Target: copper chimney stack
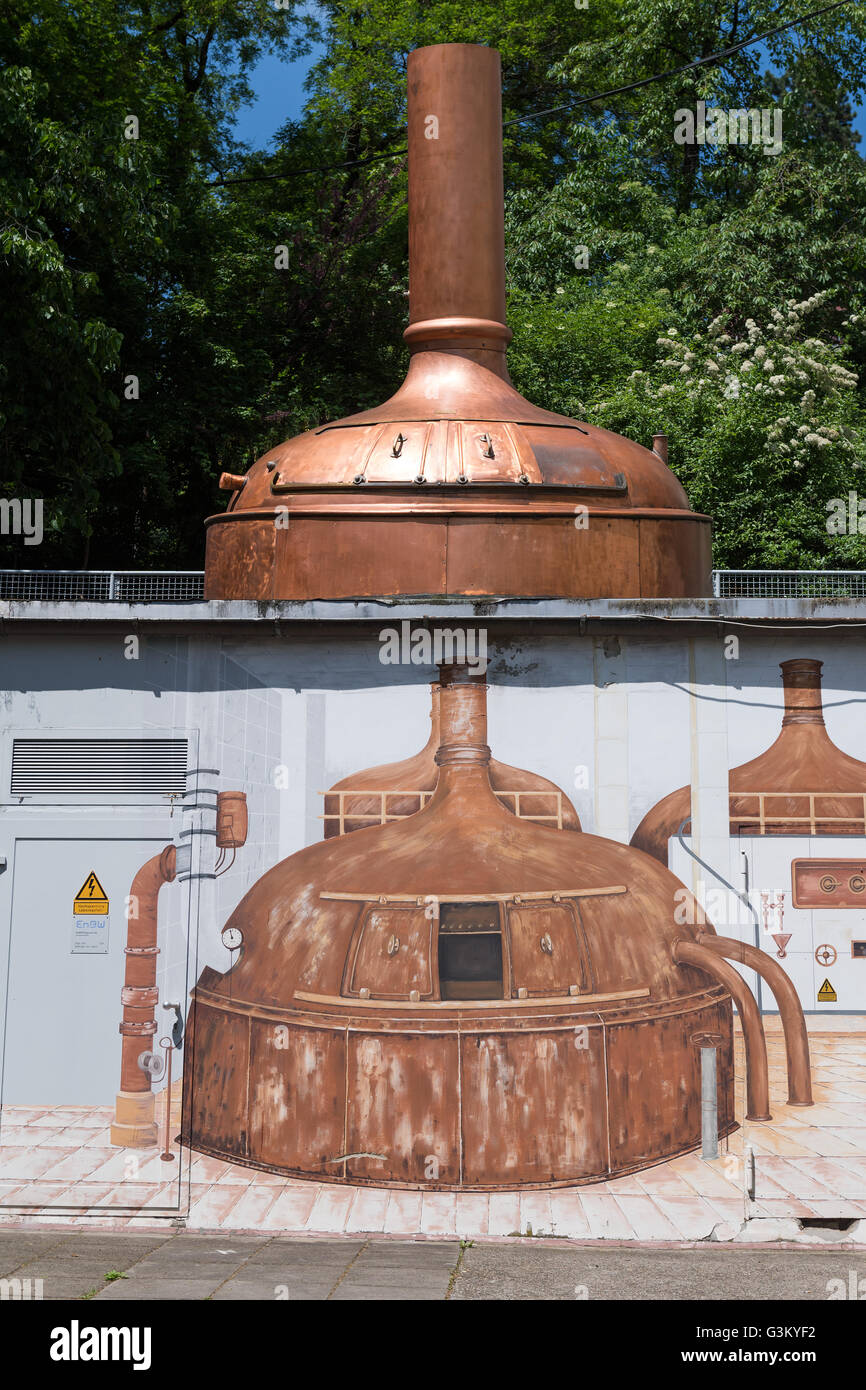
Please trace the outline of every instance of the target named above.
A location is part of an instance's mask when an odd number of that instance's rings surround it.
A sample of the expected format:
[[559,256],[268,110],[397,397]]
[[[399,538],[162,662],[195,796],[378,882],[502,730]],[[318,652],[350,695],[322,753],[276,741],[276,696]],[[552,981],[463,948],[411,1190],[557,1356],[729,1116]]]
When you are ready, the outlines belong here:
[[403,336],[413,350],[463,351],[507,381],[504,353],[512,335],[506,324],[500,60],[497,51],[473,45],[445,45],[415,50],[408,62],[410,324]]
[[447,44],[415,50],[408,61],[410,323],[405,333],[411,356],[406,381],[383,406],[325,424],[266,452],[244,477],[225,475],[228,510],[207,520],[206,596],[210,598],[328,599],[376,596],[677,597],[709,594],[709,518],[694,514],[661,449],[652,450],[593,425],[582,424],[534,406],[517,392],[508,378],[506,314],[500,60],[496,51],[479,45]]

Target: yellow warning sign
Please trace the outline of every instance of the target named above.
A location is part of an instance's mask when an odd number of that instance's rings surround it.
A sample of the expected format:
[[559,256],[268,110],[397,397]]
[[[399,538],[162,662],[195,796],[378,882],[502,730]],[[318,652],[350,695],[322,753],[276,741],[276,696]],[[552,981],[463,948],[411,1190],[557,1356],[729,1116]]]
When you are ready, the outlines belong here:
[[73,911],[75,915],[106,915],[109,911],[109,900],[95,873],[91,871],[74,900]]
[[837,1002],[837,993],[827,978],[818,991],[817,997],[819,1002]]

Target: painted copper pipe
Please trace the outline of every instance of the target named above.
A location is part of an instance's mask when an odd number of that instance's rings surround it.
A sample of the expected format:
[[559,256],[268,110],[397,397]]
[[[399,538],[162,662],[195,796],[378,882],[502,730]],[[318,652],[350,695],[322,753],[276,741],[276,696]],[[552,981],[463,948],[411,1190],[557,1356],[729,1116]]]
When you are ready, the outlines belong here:
[[746,1120],[770,1120],[768,1069],[766,1041],[758,1006],[749,987],[736,970],[717,954],[707,949],[706,945],[680,939],[673,945],[673,958],[679,964],[691,965],[710,975],[728,990],[737,1006],[744,1033],[746,1056],[747,1109]]
[[698,933],[699,944],[725,958],[738,961],[760,974],[773,994],[779,1007],[785,1041],[788,1083],[788,1104],[800,1106],[813,1105],[808,1036],[802,1007],[794,985],[784,970],[765,952],[754,946],[729,937]]
[[176,875],[176,848],[171,844],[144,864],[135,876],[130,889],[131,906],[137,914],[128,919],[124,988],[122,992],[123,1014],[120,1030],[122,1036],[121,1091],[125,1093],[151,1091],[151,1078],[137,1066],[137,1059],[157,1030],[155,1011],[158,994],[156,983],[157,929],[157,904],[159,891],[164,883],[172,882]]
[[408,57],[409,260],[410,324],[404,336],[412,349],[467,347],[499,375],[505,375],[504,352],[511,333],[506,324],[500,57],[495,50],[481,45],[442,44],[416,49]]

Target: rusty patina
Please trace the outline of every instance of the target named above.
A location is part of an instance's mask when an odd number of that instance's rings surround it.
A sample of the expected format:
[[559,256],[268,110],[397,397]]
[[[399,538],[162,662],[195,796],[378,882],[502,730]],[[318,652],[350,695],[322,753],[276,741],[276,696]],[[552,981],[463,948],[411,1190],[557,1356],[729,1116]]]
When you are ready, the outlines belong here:
[[405,333],[411,356],[406,381],[382,406],[323,425],[267,451],[245,474],[223,476],[232,497],[227,511],[207,519],[206,595],[210,598],[310,599],[392,595],[572,596],[692,596],[710,593],[710,522],[690,509],[685,492],[666,464],[666,448],[651,450],[604,429],[543,410],[520,396],[509,379],[505,353],[512,333],[506,324],[500,61],[494,49],[452,43],[415,50],[408,61],[410,324]]
[[734,1130],[732,992],[745,1018],[749,1119],[767,1118],[767,1065],[762,1023],[747,985],[722,957],[728,949],[694,905],[685,917],[701,926],[678,925],[685,888],[658,860],[616,842],[520,820],[504,808],[490,784],[484,681],[457,670],[442,675],[438,782],[429,804],[408,818],[313,844],[274,867],[248,892],[228,921],[244,938],[235,966],[225,973],[206,968],[193,992],[193,1040],[185,1050],[185,1140],[195,1149],[269,1171],[339,1182],[431,1188],[488,1188],[586,1183],[633,1171],[696,1147],[702,1139],[698,1033],[719,1035],[719,1132]]

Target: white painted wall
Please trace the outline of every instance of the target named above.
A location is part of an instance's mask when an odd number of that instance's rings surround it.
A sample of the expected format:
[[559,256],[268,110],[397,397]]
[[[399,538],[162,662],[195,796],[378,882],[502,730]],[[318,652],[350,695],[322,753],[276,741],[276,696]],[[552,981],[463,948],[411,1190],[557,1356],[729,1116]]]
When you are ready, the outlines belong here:
[[[427,742],[432,668],[383,666],[376,628],[363,628],[335,637],[319,629],[223,637],[215,626],[142,638],[138,661],[125,660],[123,635],[94,620],[74,634],[24,635],[9,627],[0,638],[0,850],[10,860],[16,837],[56,836],[58,822],[98,838],[106,817],[129,837],[211,830],[216,790],[244,789],[249,803],[249,840],[226,875],[174,886],[166,895],[160,978],[162,994],[183,996],[205,962],[221,969],[229,963],[218,934],[237,901],[271,864],[322,837],[321,791],[354,770],[408,757]],[[830,735],[843,750],[866,761],[866,641],[860,629],[737,630],[740,651],[734,661],[725,658],[723,624],[688,631],[672,623],[658,634],[628,630],[604,638],[570,628],[535,636],[531,628],[498,644],[490,630],[489,742],[497,759],[541,773],[562,787],[576,804],[584,829],[626,842],[648,809],[673,789],[691,783],[695,810],[693,849],[739,887],[740,849],[727,838],[727,770],[767,749],[780,730],[783,701],[779,662],[800,655],[824,660],[825,717]],[[83,792],[78,806],[19,805],[9,797],[9,755],[14,734],[49,730],[109,735],[113,732],[183,732],[195,741],[200,776],[196,809],[108,807]],[[48,1016],[67,986],[63,958],[45,960],[42,992],[33,1005]],[[88,999],[109,1048],[119,1049],[119,1002],[113,992]],[[866,961],[849,962],[837,1008],[866,1010]],[[787,860],[781,867],[756,851],[756,873],[777,877],[796,854],[830,853],[828,840],[810,850],[786,841],[772,847]],[[11,875],[0,873],[0,961],[5,965],[11,910]],[[675,845],[671,864],[691,887],[706,875]],[[213,836],[195,834],[200,853],[197,873],[213,872]],[[845,858],[865,846],[847,840],[839,853]],[[853,912],[832,930],[853,933]],[[815,986],[803,960],[804,994]]]

